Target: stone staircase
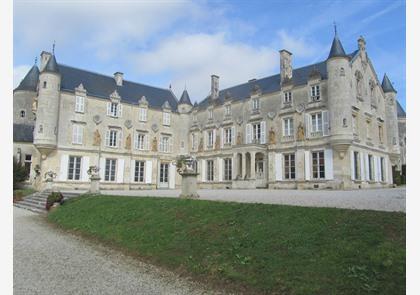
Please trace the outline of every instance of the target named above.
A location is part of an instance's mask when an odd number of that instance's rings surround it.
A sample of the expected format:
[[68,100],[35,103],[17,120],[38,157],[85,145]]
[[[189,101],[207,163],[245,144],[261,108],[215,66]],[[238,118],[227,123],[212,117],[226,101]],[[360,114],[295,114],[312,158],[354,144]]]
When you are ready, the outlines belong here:
[[[36,213],[47,213],[46,206],[46,202],[48,197],[51,192],[52,191],[46,190],[45,191],[37,192],[28,196],[27,196],[21,201],[14,203],[14,206],[24,209],[29,210]],[[79,196],[82,192],[62,192],[64,199],[65,200],[70,198]]]

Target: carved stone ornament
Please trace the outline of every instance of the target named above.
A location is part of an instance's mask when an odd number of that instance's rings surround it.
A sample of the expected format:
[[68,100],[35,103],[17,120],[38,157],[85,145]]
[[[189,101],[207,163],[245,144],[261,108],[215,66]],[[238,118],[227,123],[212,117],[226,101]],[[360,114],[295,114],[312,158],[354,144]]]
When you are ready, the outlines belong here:
[[93,118],[93,120],[96,125],[100,124],[102,121],[102,120],[101,116],[97,114],[98,115],[94,115]]
[[239,116],[236,120],[236,122],[238,125],[242,125],[243,121],[243,119],[241,115],[240,118]]
[[204,147],[203,138],[200,138],[199,146],[198,147],[198,151],[201,152],[202,152]]
[[145,96],[142,96],[139,101],[139,105],[146,106],[148,106],[148,102]]
[[93,145],[95,146],[99,146],[101,142],[101,137],[100,133],[98,129],[96,129],[95,133],[94,131]]
[[305,111],[306,107],[307,106],[303,103],[302,103],[298,105],[297,104],[296,111],[299,113],[301,113]]
[[272,126],[269,132],[269,144],[275,144],[276,142],[275,136],[275,132]]
[[220,137],[221,136],[217,135],[215,141],[215,150],[219,150],[220,148]]
[[275,112],[269,112],[267,115],[269,119],[273,120],[275,118],[276,114]]
[[126,120],[124,123],[125,127],[129,129],[133,126],[132,121],[130,120]]
[[242,136],[241,132],[239,132],[237,133],[236,144],[239,145],[243,143]]
[[151,127],[152,131],[156,133],[159,129],[158,124],[154,123],[153,123]]
[[162,109],[170,110],[171,108],[171,107],[168,101],[164,101],[166,102],[162,105]]
[[129,134],[126,138],[125,147],[126,149],[130,150],[131,148],[131,142],[132,142],[131,138],[131,134]]
[[157,151],[157,147],[158,143],[157,144],[157,139],[158,138],[154,137],[152,143],[152,151],[156,152]]
[[304,132],[304,128],[302,122],[300,122],[297,130],[297,140],[299,141],[303,141],[305,136]]

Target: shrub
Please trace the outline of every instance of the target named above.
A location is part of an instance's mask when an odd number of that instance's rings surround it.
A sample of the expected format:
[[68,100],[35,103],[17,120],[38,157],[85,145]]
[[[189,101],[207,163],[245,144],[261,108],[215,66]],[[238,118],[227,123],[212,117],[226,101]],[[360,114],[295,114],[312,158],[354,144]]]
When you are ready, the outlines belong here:
[[46,204],[46,210],[49,210],[52,205],[57,202],[59,202],[61,205],[64,201],[64,198],[62,194],[59,192],[53,192],[48,196]]
[[16,159],[17,158],[13,157],[13,188],[16,188],[18,184],[26,180],[28,176],[28,173],[24,166],[19,163]]

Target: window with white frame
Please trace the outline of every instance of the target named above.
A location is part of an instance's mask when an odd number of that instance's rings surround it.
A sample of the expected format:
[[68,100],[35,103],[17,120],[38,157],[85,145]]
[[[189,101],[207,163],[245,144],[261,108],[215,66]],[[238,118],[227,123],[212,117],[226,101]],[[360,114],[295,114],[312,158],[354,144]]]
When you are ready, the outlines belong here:
[[315,151],[317,152],[312,152],[312,173],[313,179],[324,179],[325,177],[325,163],[324,152],[322,151]]
[[75,99],[75,112],[84,113],[85,107],[85,97],[77,95]]
[[147,108],[141,107],[139,110],[139,121],[144,122],[148,121],[147,120]]
[[27,174],[27,179],[29,179],[30,175],[31,168],[32,162],[32,155],[30,154],[25,154],[24,164],[25,170]]
[[69,156],[68,168],[68,172],[67,179],[70,180],[80,180],[81,162],[81,157],[73,156]]
[[83,125],[78,124],[74,124],[73,127],[72,143],[75,144],[83,144]]
[[207,160],[207,173],[206,177],[207,181],[213,181],[214,179],[214,161],[212,160]]
[[105,181],[115,181],[116,179],[116,159],[106,159],[105,164]]
[[312,86],[311,87],[311,97],[312,101],[319,101],[321,97],[320,96],[320,86],[318,85],[314,85]]
[[170,119],[171,121],[170,113],[168,112],[163,112],[163,125],[168,126],[170,126]]
[[208,112],[208,119],[211,120],[213,119],[213,109],[209,109]]
[[283,136],[293,136],[294,133],[293,118],[289,117],[290,118],[284,118],[283,121]]
[[224,179],[225,181],[229,181],[232,180],[232,159],[230,158],[225,158],[224,161]]
[[214,134],[213,130],[209,130],[208,132],[207,130],[207,144],[208,148],[212,148],[214,143],[214,137],[213,132]]
[[195,151],[197,148],[197,134],[193,133],[191,135],[191,146],[193,151]]
[[226,105],[225,108],[225,116],[231,116],[231,105],[229,104],[230,105]]
[[135,140],[134,145],[135,149],[140,150],[147,150],[148,148],[148,136],[146,133],[142,132],[137,132],[135,138]]
[[159,150],[166,153],[171,151],[171,138],[172,137],[163,135],[163,136],[160,137]]
[[353,161],[354,179],[356,180],[360,180],[361,176],[360,167],[360,156],[359,152],[355,151],[353,153]]
[[197,113],[193,113],[192,118],[193,122],[196,122],[197,120]]
[[261,124],[259,123],[252,125],[252,142],[259,143],[260,143],[261,139]]
[[381,181],[384,182],[385,180],[385,159],[384,157],[380,157],[380,165],[381,177]]
[[120,145],[122,134],[123,133],[119,130],[115,129],[108,129],[106,135],[106,146],[111,147],[119,147]]
[[373,156],[369,154],[368,157],[368,180],[370,181],[374,181],[374,160]]
[[320,111],[319,113],[315,113],[311,114],[311,132],[315,133],[316,132],[322,132],[322,114]]
[[252,110],[254,111],[258,111],[260,108],[260,99],[258,98],[253,98],[252,101]]
[[228,127],[223,129],[224,134],[223,135],[224,144],[227,144],[228,145],[232,143],[232,128],[230,127]]
[[288,104],[292,102],[292,92],[290,91],[286,92],[284,92],[284,103]]
[[134,171],[134,181],[137,182],[144,182],[145,176],[145,163],[144,161],[140,161],[136,160],[135,162]]
[[291,179],[295,179],[295,154],[293,153],[289,154],[285,154],[284,157],[284,171],[285,179],[289,180]]
[[108,104],[108,115],[112,117],[118,117],[118,113],[119,105],[120,104],[116,103],[113,102]]

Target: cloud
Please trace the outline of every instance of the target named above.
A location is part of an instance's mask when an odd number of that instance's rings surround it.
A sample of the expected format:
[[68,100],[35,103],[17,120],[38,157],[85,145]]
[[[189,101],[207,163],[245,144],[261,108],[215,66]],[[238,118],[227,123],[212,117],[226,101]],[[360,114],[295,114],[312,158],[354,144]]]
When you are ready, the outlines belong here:
[[365,25],[384,15],[389,12],[399,7],[402,3],[397,1],[392,3],[388,6],[374,14],[371,15],[361,20],[360,23],[364,23],[362,24]]
[[310,40],[307,38],[297,35],[292,35],[288,33],[284,30],[280,30],[278,33],[280,40],[281,48],[290,51],[293,55],[298,56],[301,58],[311,58],[319,54],[320,44],[314,40]]
[[210,74],[216,74],[220,76],[220,87],[224,88],[269,74],[274,74],[279,66],[279,59],[277,50],[263,46],[254,47],[243,43],[229,41],[224,33],[202,34],[183,35],[177,34],[166,39],[150,50],[132,54],[129,59],[133,62],[132,66],[143,76],[166,73],[171,77],[171,83],[175,93],[179,95],[183,89],[186,82],[192,100],[201,100],[207,95],[210,89]]
[[29,65],[20,65],[13,68],[13,88],[16,88],[28,72],[31,68],[31,66]]

